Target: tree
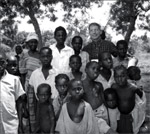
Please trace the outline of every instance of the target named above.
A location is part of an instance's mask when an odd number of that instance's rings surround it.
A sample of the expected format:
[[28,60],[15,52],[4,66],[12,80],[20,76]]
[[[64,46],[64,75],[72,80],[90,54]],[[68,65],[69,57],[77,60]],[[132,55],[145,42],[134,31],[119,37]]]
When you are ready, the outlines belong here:
[[124,35],[125,35],[125,39],[128,43],[129,41],[133,31],[135,30],[135,23],[138,16],[141,12],[148,12],[146,11],[150,10],[150,0],[117,0],[115,4],[112,5],[110,13],[111,13],[111,18],[110,25],[118,32]]

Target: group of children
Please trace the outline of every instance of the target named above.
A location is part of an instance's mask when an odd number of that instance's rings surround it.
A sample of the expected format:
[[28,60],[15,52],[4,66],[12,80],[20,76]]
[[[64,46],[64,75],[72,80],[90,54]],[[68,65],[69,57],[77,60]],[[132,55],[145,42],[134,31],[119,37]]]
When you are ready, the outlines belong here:
[[[23,98],[22,109],[22,114],[23,118],[28,118],[30,121],[30,116],[32,116],[28,109],[31,108],[33,113],[35,114],[35,122],[29,122],[28,126],[33,126],[34,129],[29,128],[31,133],[50,134],[101,134],[134,133],[138,133],[144,121],[145,117],[145,103],[146,101],[145,94],[141,87],[136,82],[141,79],[140,70],[137,66],[128,67],[127,52],[127,46],[124,40],[117,43],[118,55],[117,59],[113,58],[109,52],[101,52],[98,57],[98,61],[89,61],[89,54],[81,50],[83,42],[81,36],[75,36],[72,40],[72,46],[74,50],[74,54],[69,57],[68,65],[71,69],[71,72],[67,73],[59,73],[53,78],[50,77],[54,74],[52,73],[53,66],[51,64],[53,57],[53,53],[51,49],[47,47],[41,48],[39,55],[41,63],[41,68],[34,71],[31,75],[29,81],[28,92],[34,92],[34,101],[32,97],[33,94],[29,94]],[[7,59],[7,66],[6,68],[9,73],[15,75],[20,76],[17,59],[15,56],[9,56]],[[62,36],[62,40],[60,40],[60,44],[64,37],[61,35],[64,30],[60,30],[59,34]],[[53,88],[55,86],[57,91],[57,95]],[[23,130],[23,125],[22,120],[20,122]],[[52,97],[55,93],[56,97]],[[116,61],[113,63],[114,59]],[[42,77],[41,72],[43,75]]]

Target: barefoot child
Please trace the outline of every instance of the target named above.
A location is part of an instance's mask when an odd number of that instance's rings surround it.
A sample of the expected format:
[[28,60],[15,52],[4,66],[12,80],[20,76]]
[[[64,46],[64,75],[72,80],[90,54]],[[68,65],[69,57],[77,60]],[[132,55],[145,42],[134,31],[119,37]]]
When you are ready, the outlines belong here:
[[56,123],[55,118],[54,111],[51,100],[51,89],[50,85],[46,84],[47,83],[43,83],[39,85],[37,89],[37,95],[38,99],[36,111],[36,124],[35,133],[39,133],[46,134],[51,133],[49,134],[54,134],[55,126]]
[[80,80],[84,78],[83,72],[80,71],[81,65],[82,67],[81,57],[77,55],[72,55],[69,60],[69,65],[71,69],[71,71],[68,75],[70,79],[79,79]]
[[99,73],[99,66],[97,62],[96,61],[92,61],[88,63],[87,63],[85,71],[86,73],[86,77],[83,81],[84,92],[84,98],[91,106],[94,111],[95,116],[97,119],[99,125],[99,129],[101,133],[106,133],[108,134],[112,132],[116,133],[107,125],[108,121],[108,116],[106,107],[104,105],[103,91],[103,87],[101,83],[94,80],[98,77]]
[[68,97],[68,89],[69,77],[65,74],[58,74],[55,78],[55,85],[58,92],[58,96],[55,98],[54,97],[53,104],[54,110],[56,118],[56,120],[58,119],[62,106],[68,99],[69,95]]
[[69,82],[68,90],[69,88],[69,93],[71,96],[69,102],[65,103],[62,108],[62,110],[59,117],[56,128],[56,131],[59,131],[60,134],[99,134],[99,133],[96,121],[94,116],[93,111],[90,105],[86,102],[82,100],[82,97],[84,92],[82,84],[83,83],[79,80],[74,79]]
[[121,65],[114,68],[114,76],[115,82],[112,86],[112,88],[114,88],[117,93],[118,99],[118,107],[120,114],[120,120],[118,122],[117,127],[117,131],[120,133],[133,133],[133,128],[132,124],[134,121],[134,119],[132,115],[132,111],[134,110],[135,106],[135,102],[136,94],[141,98],[143,94],[143,92],[132,84],[127,81],[127,68],[122,65]]

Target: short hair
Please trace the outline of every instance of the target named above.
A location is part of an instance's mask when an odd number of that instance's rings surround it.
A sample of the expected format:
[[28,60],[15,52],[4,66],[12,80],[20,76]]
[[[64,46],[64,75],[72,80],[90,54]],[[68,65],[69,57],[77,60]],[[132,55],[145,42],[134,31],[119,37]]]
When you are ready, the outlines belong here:
[[123,40],[120,40],[118,41],[116,46],[118,47],[119,44],[123,44],[126,48],[128,48],[128,44],[127,41]]
[[114,76],[118,70],[124,70],[127,75],[127,68],[123,65],[119,65],[115,67],[114,70]]
[[115,90],[116,89],[110,88],[106,88],[104,91],[104,97],[105,101],[106,99],[109,94],[114,94],[117,98],[117,94]]
[[52,94],[51,91],[51,86],[50,85],[46,83],[41,83],[43,84],[38,85],[37,90],[37,95],[43,87],[47,88],[50,95]]
[[111,53],[107,51],[105,51],[98,54],[98,60],[101,61],[102,61],[102,57],[104,53],[107,53],[111,55]]
[[43,47],[41,48],[39,53],[41,54],[43,50],[47,50],[46,49],[49,51],[50,55],[52,55],[52,51],[51,48],[47,47]]
[[58,74],[55,78],[55,82],[56,84],[59,79],[64,79],[68,82],[69,82],[69,78],[66,74],[60,73],[62,74]]
[[69,59],[69,61],[70,63],[73,58],[78,58],[78,60],[82,63],[81,57],[78,55],[71,55]]
[[71,79],[68,84],[68,89],[69,91],[72,87],[72,84],[76,81],[80,81],[83,85],[83,82],[81,80],[77,79]]
[[101,31],[101,27],[98,23],[94,22],[92,24],[91,22],[88,28],[90,29],[91,26],[97,26]]
[[89,61],[86,65],[86,67],[84,68],[88,69],[93,63],[97,63],[98,65],[98,62],[94,61]]
[[66,37],[67,35],[67,33],[65,28],[61,26],[60,26],[56,28],[54,32],[54,36],[56,36],[56,33],[59,31],[63,31]]
[[74,42],[76,38],[79,38],[82,44],[83,42],[83,40],[81,36],[74,36],[72,39],[72,44]]
[[139,67],[135,66],[130,66],[127,70],[128,75],[129,79],[134,80],[134,78],[133,78],[135,74],[135,73],[139,72],[140,74],[141,71]]

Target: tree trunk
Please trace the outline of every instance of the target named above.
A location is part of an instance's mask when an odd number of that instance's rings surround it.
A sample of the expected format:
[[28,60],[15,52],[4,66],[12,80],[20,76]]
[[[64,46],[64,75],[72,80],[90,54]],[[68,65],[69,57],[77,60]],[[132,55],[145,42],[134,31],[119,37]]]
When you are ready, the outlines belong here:
[[37,20],[34,15],[34,10],[33,12],[32,7],[29,7],[29,9],[28,14],[31,20],[34,27],[35,31],[38,36],[39,40],[39,44],[38,47],[39,49],[43,46],[42,39],[41,31]]

